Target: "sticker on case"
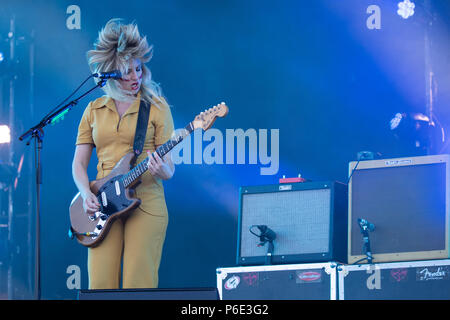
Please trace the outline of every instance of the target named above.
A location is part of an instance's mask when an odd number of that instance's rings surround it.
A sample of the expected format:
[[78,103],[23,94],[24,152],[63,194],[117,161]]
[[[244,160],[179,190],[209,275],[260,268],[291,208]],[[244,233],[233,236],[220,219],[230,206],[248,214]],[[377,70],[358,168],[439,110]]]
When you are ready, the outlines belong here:
[[237,288],[240,282],[240,277],[235,275],[231,277],[225,282],[224,287],[227,290],[232,290]]
[[251,287],[256,286],[257,286],[259,278],[259,274],[257,273],[247,273],[242,275],[243,280],[247,285]]
[[311,271],[301,271],[297,270],[296,273],[296,283],[314,283],[321,282],[321,272]]
[[404,268],[399,268],[395,269],[392,269],[390,272],[391,277],[391,281],[395,282],[399,282],[406,281],[407,279],[408,273],[408,269]]

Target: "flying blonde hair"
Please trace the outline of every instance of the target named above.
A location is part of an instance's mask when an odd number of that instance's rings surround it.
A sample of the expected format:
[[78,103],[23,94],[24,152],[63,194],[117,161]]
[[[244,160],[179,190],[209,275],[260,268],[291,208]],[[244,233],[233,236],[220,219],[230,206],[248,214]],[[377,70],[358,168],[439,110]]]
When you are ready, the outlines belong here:
[[[149,46],[146,36],[142,37],[139,32],[138,27],[135,23],[127,24],[123,24],[121,19],[111,19],[101,30],[95,43],[94,49],[87,52],[88,63],[92,73],[107,72],[115,70],[119,70],[122,74],[127,74],[128,68],[131,61],[138,59],[141,61],[142,69],[141,99],[149,103],[154,103],[157,107],[159,102],[166,104],[165,100],[161,99],[162,93],[160,86],[152,80],[151,71],[144,65],[151,60],[153,53],[153,46]],[[107,81],[106,85],[102,88],[108,96],[116,100],[129,102],[133,101],[135,97],[125,93],[120,87],[118,81],[112,79]]]

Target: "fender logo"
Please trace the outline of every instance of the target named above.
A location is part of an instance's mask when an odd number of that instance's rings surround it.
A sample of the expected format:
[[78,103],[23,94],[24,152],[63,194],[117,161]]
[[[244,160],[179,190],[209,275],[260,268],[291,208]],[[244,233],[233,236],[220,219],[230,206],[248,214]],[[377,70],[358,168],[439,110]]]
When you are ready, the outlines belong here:
[[441,280],[443,279],[448,280],[449,278],[449,271],[448,267],[428,267],[421,269],[417,269],[416,278],[416,280],[420,281],[437,280]]

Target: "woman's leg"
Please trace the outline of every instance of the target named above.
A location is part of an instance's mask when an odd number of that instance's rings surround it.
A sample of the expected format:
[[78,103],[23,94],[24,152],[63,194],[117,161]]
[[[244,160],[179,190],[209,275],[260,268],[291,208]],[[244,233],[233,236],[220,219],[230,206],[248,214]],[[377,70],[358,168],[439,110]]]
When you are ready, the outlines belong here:
[[123,224],[121,220],[115,220],[108,233],[99,246],[92,248],[88,248],[88,262],[89,284],[89,289],[119,289],[120,278],[121,262],[123,247]]
[[129,216],[125,224],[124,237],[123,275],[123,288],[158,288],[158,273],[168,221],[168,215],[159,216],[151,215],[138,208]]

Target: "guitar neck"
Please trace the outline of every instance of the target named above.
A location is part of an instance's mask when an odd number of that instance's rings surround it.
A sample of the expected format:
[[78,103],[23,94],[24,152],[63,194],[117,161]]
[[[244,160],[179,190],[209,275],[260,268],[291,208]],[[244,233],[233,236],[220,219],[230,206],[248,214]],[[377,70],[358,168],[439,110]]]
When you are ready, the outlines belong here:
[[[181,133],[176,136],[157,148],[155,151],[161,158],[165,155],[184,139],[187,136],[193,132],[194,128],[193,124],[191,121],[184,129]],[[138,164],[131,170],[123,176],[124,186],[127,187],[137,180],[143,173],[148,170],[148,165],[149,157],[147,157]]]

